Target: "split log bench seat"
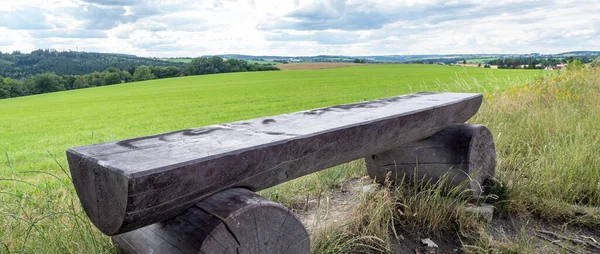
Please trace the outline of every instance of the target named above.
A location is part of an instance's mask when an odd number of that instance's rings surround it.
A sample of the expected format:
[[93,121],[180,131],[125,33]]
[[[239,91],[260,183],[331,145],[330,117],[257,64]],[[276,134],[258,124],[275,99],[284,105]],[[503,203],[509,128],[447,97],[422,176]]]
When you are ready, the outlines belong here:
[[[453,93],[418,93],[407,95],[242,121],[67,149],[67,156],[74,186],[85,211],[95,226],[128,253],[308,253],[310,249],[309,236],[299,219],[287,208],[258,196],[254,192],[327,168],[362,158],[366,159],[369,174],[379,181],[389,174],[395,181],[401,173],[411,174],[413,166],[420,165],[416,159],[423,157],[428,168],[437,176],[450,169],[459,180],[468,179],[476,183],[472,187],[483,187],[494,173],[495,155],[491,133],[483,126],[462,124],[477,112],[482,102],[481,94]],[[478,188],[473,195],[480,195],[485,188]]]

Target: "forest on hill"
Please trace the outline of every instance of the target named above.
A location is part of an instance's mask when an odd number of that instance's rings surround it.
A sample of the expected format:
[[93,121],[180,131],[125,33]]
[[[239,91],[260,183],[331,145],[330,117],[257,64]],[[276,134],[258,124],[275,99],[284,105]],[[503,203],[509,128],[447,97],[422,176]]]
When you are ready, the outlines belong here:
[[18,79],[44,73],[51,72],[57,75],[79,75],[105,71],[110,68],[115,68],[128,71],[132,74],[136,67],[144,65],[151,66],[171,66],[182,67],[184,63],[169,62],[150,58],[139,57],[132,55],[66,51],[58,51],[50,49],[39,49],[27,54],[17,51],[10,53],[0,53],[0,77]]

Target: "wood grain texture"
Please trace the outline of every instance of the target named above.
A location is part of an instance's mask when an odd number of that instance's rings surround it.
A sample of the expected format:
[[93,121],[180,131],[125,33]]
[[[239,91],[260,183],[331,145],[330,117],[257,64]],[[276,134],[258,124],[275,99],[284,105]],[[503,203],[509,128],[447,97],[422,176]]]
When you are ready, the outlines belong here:
[[380,183],[384,183],[387,173],[393,182],[421,180],[426,180],[436,183],[444,174],[448,174],[449,186],[453,187],[468,182],[468,187],[472,192],[473,196],[477,197],[490,191],[493,176],[495,172],[496,158],[495,148],[492,135],[488,128],[482,125],[464,124],[452,124],[429,138],[400,146],[390,150],[370,156],[365,157],[368,172],[371,177]]
[[125,253],[133,253],[137,254],[156,253],[167,254],[174,253],[293,253],[305,254],[310,253],[310,244],[309,235],[299,219],[288,209],[279,204],[267,200],[249,190],[241,188],[235,188],[220,192],[201,201],[181,214],[170,219],[122,234],[113,236],[113,242],[119,246]]
[[111,235],[125,232],[170,218],[180,213],[206,197],[222,190],[234,187],[243,187],[257,191],[330,167],[385,151],[404,144],[429,137],[452,123],[463,123],[478,111],[483,97],[479,94],[447,93],[421,93],[353,104],[337,106],[205,127],[68,149],[67,156],[75,187],[84,209],[91,220],[104,234]]

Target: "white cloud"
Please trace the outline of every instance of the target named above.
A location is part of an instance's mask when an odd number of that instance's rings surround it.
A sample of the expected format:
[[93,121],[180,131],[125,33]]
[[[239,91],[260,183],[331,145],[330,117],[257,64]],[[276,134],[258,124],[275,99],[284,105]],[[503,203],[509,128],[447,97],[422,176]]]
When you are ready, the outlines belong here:
[[567,1],[531,1],[527,0],[493,1],[470,0],[458,1],[429,0],[425,1],[408,0],[400,1],[372,0],[292,0],[286,1],[256,0],[214,0],[210,1],[176,0],[121,1],[111,0],[24,0],[7,2],[0,6],[0,51],[20,50],[25,52],[39,48],[53,48],[61,50],[79,50],[135,54],[143,56],[193,56],[230,53],[262,55],[305,55],[328,54],[362,55],[407,54],[496,53],[526,53],[530,52],[551,53],[574,50],[599,50],[600,26],[600,4],[596,1],[575,0]]

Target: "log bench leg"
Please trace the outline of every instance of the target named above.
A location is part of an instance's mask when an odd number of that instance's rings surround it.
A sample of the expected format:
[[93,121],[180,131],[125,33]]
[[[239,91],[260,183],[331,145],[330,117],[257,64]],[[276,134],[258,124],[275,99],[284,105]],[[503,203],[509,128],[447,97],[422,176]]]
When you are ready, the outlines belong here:
[[113,241],[126,253],[290,253],[310,253],[310,242],[308,233],[299,219],[288,209],[281,205],[265,199],[251,191],[243,188],[234,188],[213,195],[205,199],[176,217],[129,232],[111,237]]
[[386,175],[390,174],[390,179],[392,183],[404,180],[408,182],[416,180],[429,180],[435,184],[444,174],[449,173],[450,186],[457,186],[468,180],[470,188],[474,197],[479,197],[489,192],[492,186],[492,178],[495,172],[496,160],[495,148],[492,135],[488,128],[482,125],[462,124],[453,124],[426,139],[404,145],[394,149],[370,156],[365,158],[368,173],[370,177],[381,183],[385,182]]

